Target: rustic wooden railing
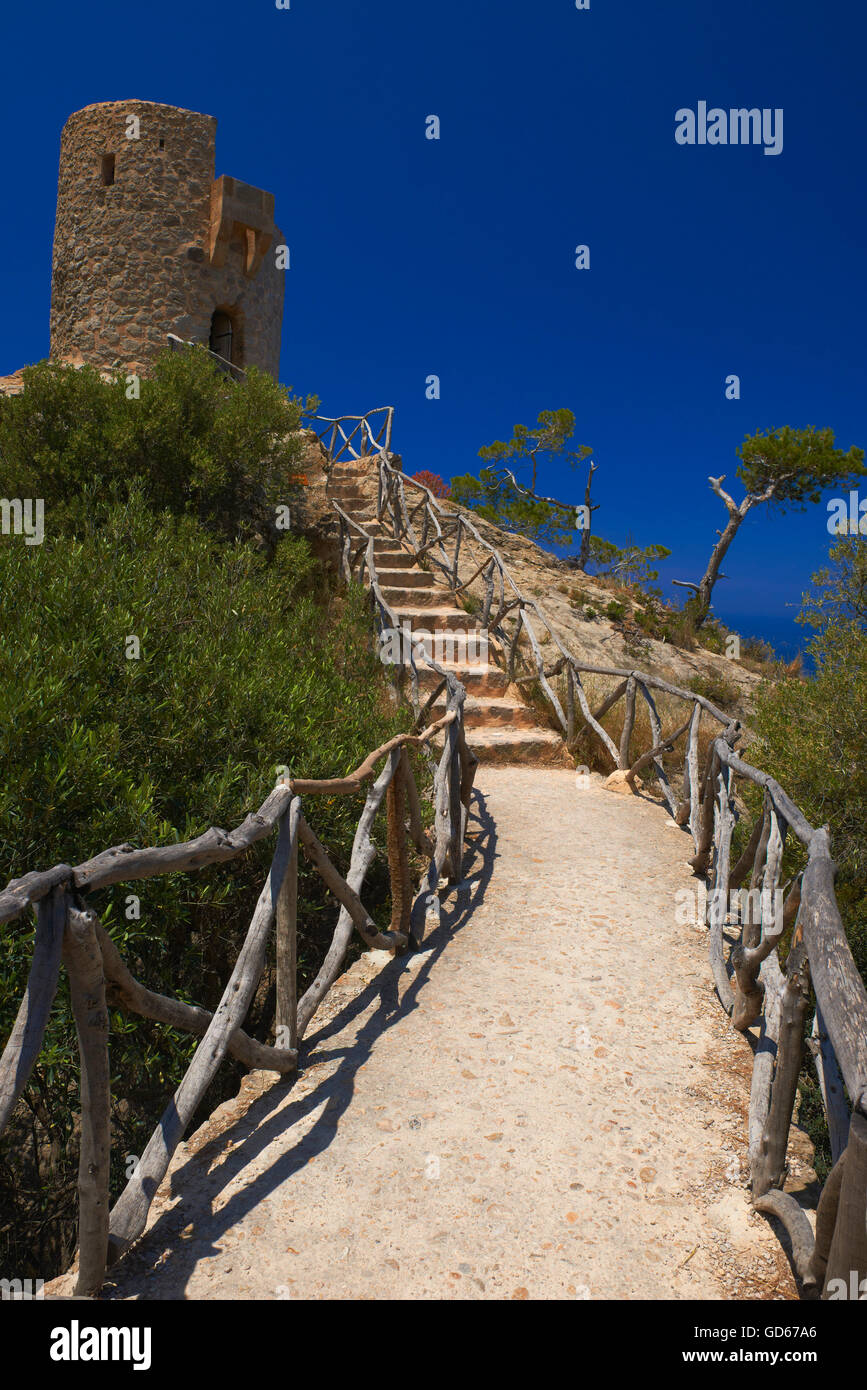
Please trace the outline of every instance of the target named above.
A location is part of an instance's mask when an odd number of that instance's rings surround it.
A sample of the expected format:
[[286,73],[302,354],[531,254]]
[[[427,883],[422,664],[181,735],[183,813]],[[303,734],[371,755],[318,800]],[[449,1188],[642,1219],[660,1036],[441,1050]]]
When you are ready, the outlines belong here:
[[[451,882],[459,878],[475,763],[467,748],[463,727],[464,686],[443,672],[448,693],[446,714],[421,732],[423,722],[375,750],[348,776],[322,781],[284,776],[260,807],[231,833],[215,827],[189,842],[151,848],[118,845],[75,867],[64,864],[12,881],[0,895],[0,925],[36,909],[36,934],[27,988],[0,1062],[0,1135],[6,1127],[40,1051],[63,964],[67,973],[79,1044],[81,1071],[81,1136],[78,1187],[79,1231],[77,1294],[92,1295],[100,1289],[107,1268],[143,1233],[152,1201],[186,1129],[226,1054],[252,1067],[288,1074],[297,1068],[298,1046],[318,1007],[339,974],[354,928],[367,946],[400,952],[439,922],[439,891],[442,874]],[[276,830],[277,840],[271,866],[232,975],[214,1013],[150,991],[135,979],[87,900],[89,894],[112,884],[197,869],[233,858]],[[116,1204],[109,1211],[109,1005],[178,1028],[201,1038],[191,1062]],[[341,907],[331,943],[317,975],[299,1000],[296,987],[297,869],[299,844]],[[303,797],[356,793],[371,782],[355,835],[347,877],[339,873],[303,814]],[[360,900],[364,879],[376,853],[370,831],[385,797],[387,805],[387,842],[392,908],[390,929],[380,932]],[[276,1046],[260,1043],[244,1032],[242,1026],[263,970],[271,927],[276,931]],[[427,746],[441,732],[445,743],[434,776],[435,827],[433,844],[423,826],[419,793],[407,749]],[[408,868],[408,836],[431,863],[414,895]]]
[[390,407],[375,408],[364,415],[334,418],[316,415],[312,418],[314,423],[326,427],[316,432],[329,466],[346,459],[358,459],[382,453],[386,455],[390,453],[394,408]]
[[[740,1032],[759,1024],[752,1076],[748,1148],[753,1205],[781,1221],[805,1298],[858,1288],[867,1277],[867,992],[849,949],[834,892],[834,871],[827,828],[815,829],[774,780],[735,754],[741,726],[706,698],[643,672],[580,662],[568,650],[538,604],[521,592],[498,551],[463,512],[447,512],[426,487],[396,469],[384,449],[378,457],[377,518],[416,559],[439,570],[454,597],[480,578],[485,586],[480,620],[512,681],[538,681],[570,746],[575,742],[578,710],[614,765],[632,785],[640,771],[652,764],[674,822],[689,829],[695,850],[689,864],[708,883],[705,914],[713,974],[720,1002]],[[820,1197],[815,1235],[802,1206],[784,1189],[788,1141],[805,1053],[805,1020],[811,997],[816,1001],[808,1047],[817,1071],[831,1142],[833,1167]],[[343,573],[363,578],[366,569],[381,624],[397,625],[377,585],[372,538],[333,502],[339,515]],[[739,813],[735,791],[737,776],[762,789],[763,809],[736,864],[731,863],[733,836]],[[789,831],[806,849],[806,866],[782,890],[783,852]],[[664,735],[653,690],[674,698],[686,707],[686,719]],[[613,677],[619,682],[594,712],[582,684],[584,673]],[[635,758],[632,748],[639,694],[648,707],[652,746]],[[680,794],[672,788],[662,757],[686,737]],[[620,743],[616,744],[599,721],[623,698],[626,704]],[[701,719],[706,716],[722,729],[708,747],[704,770],[699,765]],[[534,619],[546,630],[558,656],[546,667]],[[566,710],[550,683],[558,675],[566,680]],[[788,946],[785,967],[780,964],[779,945]],[[413,505],[406,500],[410,488],[419,494]]]
[[[860,1282],[867,1278],[867,992],[849,949],[834,892],[834,867],[827,828],[814,829],[775,780],[742,760],[724,735],[711,744],[703,781],[699,842],[691,864],[697,873],[707,873],[711,965],[719,998],[737,1030],[760,1025],[751,1085],[748,1150],[753,1204],[759,1210],[780,1219],[788,1233],[793,1261],[806,1296],[858,1297]],[[808,1049],[815,1063],[828,1124],[833,1164],[818,1205],[815,1234],[801,1205],[784,1188],[789,1133],[805,1054],[805,1025],[812,997],[815,1011]],[[735,792],[736,776],[763,790],[763,809],[737,862],[732,864],[732,838],[738,815]],[[784,846],[790,832],[806,849],[806,867],[781,888]],[[777,946],[784,941],[789,948],[782,968]]]

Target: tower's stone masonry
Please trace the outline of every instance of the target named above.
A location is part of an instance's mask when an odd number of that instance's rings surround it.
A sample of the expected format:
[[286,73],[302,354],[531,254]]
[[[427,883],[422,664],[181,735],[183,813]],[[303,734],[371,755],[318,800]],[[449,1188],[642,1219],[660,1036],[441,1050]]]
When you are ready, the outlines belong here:
[[227,177],[214,180],[216,118],[152,102],[131,100],[91,105],[70,116],[62,132],[52,280],[51,357],[111,369],[146,370],[158,352],[168,346],[168,333],[213,347],[240,367],[253,365],[278,376],[285,271],[277,268],[276,249],[284,240],[274,221],[274,195]]

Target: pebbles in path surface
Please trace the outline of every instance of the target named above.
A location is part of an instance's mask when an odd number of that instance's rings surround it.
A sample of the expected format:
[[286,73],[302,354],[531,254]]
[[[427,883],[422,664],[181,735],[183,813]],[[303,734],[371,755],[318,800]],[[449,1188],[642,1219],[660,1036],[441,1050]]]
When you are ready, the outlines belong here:
[[[740,1117],[749,1090],[741,1039],[721,1028],[702,934],[677,922],[676,892],[693,886],[687,836],[669,834],[667,814],[654,802],[612,796],[596,781],[578,794],[573,773],[554,769],[480,767],[464,886],[444,899],[443,926],[419,953],[395,959],[369,952],[341,981],[310,1028],[311,1052],[296,1083],[286,1086],[261,1073],[178,1154],[136,1256],[115,1268],[115,1298],[694,1298],[794,1296],[782,1255],[767,1225],[751,1212],[737,1161],[745,1136]],[[185,1239],[168,1240],[169,1223],[181,1215]],[[142,1268],[163,1256],[155,1276]]]

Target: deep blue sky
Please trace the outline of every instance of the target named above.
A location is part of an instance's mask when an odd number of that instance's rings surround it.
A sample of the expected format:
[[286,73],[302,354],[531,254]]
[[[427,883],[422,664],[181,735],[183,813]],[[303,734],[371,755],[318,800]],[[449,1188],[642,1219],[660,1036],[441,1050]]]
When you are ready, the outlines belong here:
[[[665,542],[675,553],[663,577],[698,577],[723,513],[705,478],[723,472],[737,490],[735,449],[747,432],[786,423],[833,426],[840,444],[865,443],[865,7],[854,0],[591,0],[590,11],[577,11],[573,0],[293,0],[287,12],[268,0],[150,0],[146,6],[88,1],[77,5],[18,6],[4,15],[3,117],[6,215],[2,220],[4,286],[0,373],[47,353],[50,267],[60,129],[70,112],[96,100],[147,98],[211,113],[219,118],[217,169],[276,192],[278,218],[290,247],[281,377],[300,391],[316,391],[327,414],[353,413],[387,402],[397,406],[395,445],[408,471],[429,467],[447,477],[477,465],[476,450],[547,407],[570,406],[598,463],[596,528],[613,541]],[[753,514],[734,544],[715,605],[723,618],[778,636],[829,545],[824,506],[785,519]],[[758,148],[677,146],[674,112],[701,100],[713,105],[784,108],[784,150],[773,158]],[[539,490],[578,496],[584,479],[549,472]],[[591,271],[573,268],[577,243],[591,245]],[[741,376],[741,401],[723,397],[728,373]],[[425,377],[441,376],[442,398],[425,400]],[[425,117],[441,118],[442,140],[425,140]]]

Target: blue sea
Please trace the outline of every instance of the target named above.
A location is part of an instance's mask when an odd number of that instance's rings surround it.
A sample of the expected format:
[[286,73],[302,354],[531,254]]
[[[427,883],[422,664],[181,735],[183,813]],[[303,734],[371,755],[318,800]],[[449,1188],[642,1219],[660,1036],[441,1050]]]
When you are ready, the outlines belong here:
[[796,624],[793,617],[783,615],[738,614],[725,611],[717,614],[721,622],[744,638],[752,637],[768,642],[781,659],[790,662],[800,653],[802,657],[805,671],[813,671],[813,664],[806,646],[814,634],[812,629]]

